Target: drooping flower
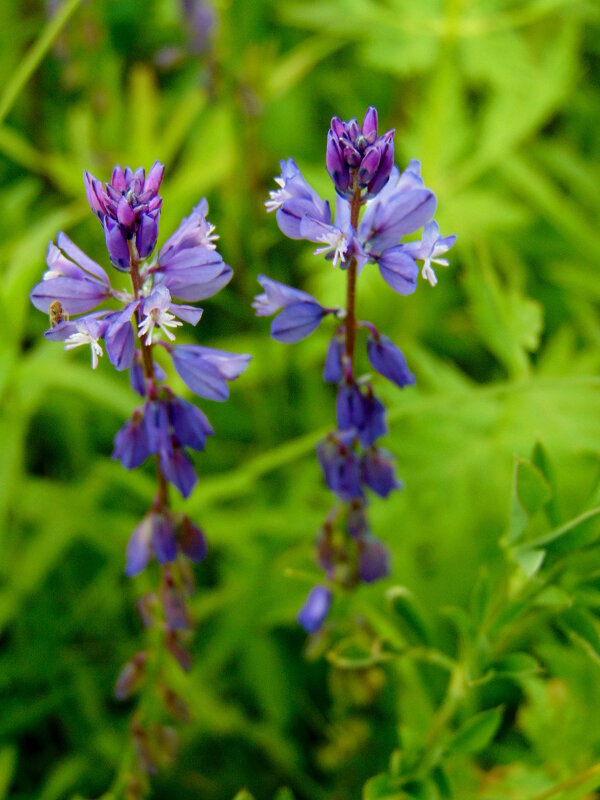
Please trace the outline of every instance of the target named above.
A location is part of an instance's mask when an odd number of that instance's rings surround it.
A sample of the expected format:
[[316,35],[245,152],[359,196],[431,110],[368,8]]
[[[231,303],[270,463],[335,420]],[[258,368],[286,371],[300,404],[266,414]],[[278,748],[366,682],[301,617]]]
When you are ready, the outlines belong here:
[[212,348],[196,345],[181,345],[169,347],[174,366],[179,375],[191,391],[201,397],[224,402],[229,396],[229,388],[226,382],[234,380],[242,374],[248,366],[251,356],[237,354]]
[[282,311],[275,319],[271,326],[271,334],[274,339],[286,343],[293,343],[305,338],[318,328],[323,318],[328,314],[335,313],[335,309],[325,309],[309,294],[268,278],[259,274],[258,281],[265,290],[263,294],[256,296],[253,305],[258,316],[266,316]]
[[321,199],[317,193],[307,182],[303,177],[295,161],[291,158],[286,161],[281,161],[281,176],[274,179],[280,188],[270,192],[270,198],[265,204],[267,212],[276,211],[277,223],[284,234],[290,238],[295,239],[303,238],[300,229],[300,224],[304,216],[308,214],[314,219],[328,224],[331,220],[331,212],[328,202]]

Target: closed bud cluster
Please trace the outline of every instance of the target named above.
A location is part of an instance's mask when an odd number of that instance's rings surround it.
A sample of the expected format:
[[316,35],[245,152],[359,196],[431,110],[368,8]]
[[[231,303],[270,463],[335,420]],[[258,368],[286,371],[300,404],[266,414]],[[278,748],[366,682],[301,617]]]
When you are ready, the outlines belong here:
[[[424,183],[419,162],[412,159],[402,173],[394,164],[394,130],[379,136],[377,109],[369,106],[360,125],[356,119],[345,122],[333,116],[327,138],[325,162],[336,193],[335,210],[307,183],[293,158],[281,162],[281,172],[266,204],[267,212],[275,212],[279,229],[291,239],[304,239],[318,245],[313,254],[321,255],[347,274],[346,308],[328,308],[305,292],[261,275],[258,279],[264,291],[255,298],[254,307],[258,316],[276,315],[271,326],[271,337],[283,343],[295,343],[312,334],[329,315],[337,325],[326,352],[323,380],[337,385],[336,429],[317,445],[317,453],[326,483],[347,512],[330,514],[317,540],[317,559],[331,585],[350,587],[358,582],[371,583],[389,573],[389,557],[385,546],[371,534],[365,513],[370,491],[383,499],[402,486],[395,474],[393,458],[378,442],[387,432],[386,411],[373,386],[371,377],[357,372],[355,346],[357,334],[366,330],[366,359],[373,371],[402,389],[416,382],[401,350],[370,322],[357,322],[355,305],[356,283],[363,270],[378,269],[381,278],[397,295],[406,296],[416,291],[419,274],[433,287],[438,281],[432,265],[449,266],[442,256],[453,246],[457,236],[442,236],[434,215],[437,203],[435,195]],[[310,634],[318,630],[327,616],[333,599],[331,587],[320,584],[312,589],[297,619]]]

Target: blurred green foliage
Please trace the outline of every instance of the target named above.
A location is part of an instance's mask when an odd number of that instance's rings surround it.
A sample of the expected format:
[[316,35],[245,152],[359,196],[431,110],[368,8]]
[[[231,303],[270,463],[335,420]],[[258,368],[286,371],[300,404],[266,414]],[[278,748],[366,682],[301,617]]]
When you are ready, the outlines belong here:
[[[166,163],[161,242],[204,194],[208,196],[225,258],[236,270],[233,284],[206,305],[197,340],[255,355],[226,406],[203,404],[218,434],[197,462],[202,481],[187,506],[209,535],[211,556],[197,572],[195,664],[190,676],[172,675],[192,708],[192,722],[182,728],[180,760],[155,781],[155,798],[230,800],[243,785],[259,800],[401,800],[505,800],[590,799],[600,784],[600,546],[600,343],[597,203],[600,180],[600,8],[595,0],[281,0],[215,2],[218,26],[202,54],[191,45],[189,22],[177,0],[4,3],[0,53],[0,289],[4,319],[0,347],[0,798],[47,800],[101,796],[119,772],[131,708],[112,700],[114,676],[141,643],[134,601],[153,575],[124,579],[124,543],[152,493],[151,471],[130,474],[109,459],[113,435],[136,403],[125,376],[102,366],[92,375],[86,353],[66,353],[41,338],[46,321],[29,307],[27,292],[43,271],[46,242],[63,228],[92,256],[106,263],[101,230],[85,204],[82,170],[106,177],[115,162],[149,166],[156,158]],[[336,635],[325,633],[307,646],[293,616],[317,574],[311,544],[330,502],[314,457],[314,444],[333,421],[333,392],[320,380],[327,333],[290,348],[270,341],[266,321],[254,319],[249,306],[259,271],[303,287],[336,304],[343,295],[342,277],[301,243],[285,240],[262,204],[281,158],[292,155],[321,192],[331,195],[323,162],[329,116],[360,116],[369,103],[378,106],[382,126],[396,128],[397,163],[420,157],[427,184],[437,191],[441,229],[460,238],[437,288],[400,299],[366,269],[359,286],[359,310],[402,346],[419,383],[402,393],[381,384],[380,391],[391,410],[387,448],[396,454],[406,490],[371,506],[373,527],[395,554],[391,578],[335,602]]]

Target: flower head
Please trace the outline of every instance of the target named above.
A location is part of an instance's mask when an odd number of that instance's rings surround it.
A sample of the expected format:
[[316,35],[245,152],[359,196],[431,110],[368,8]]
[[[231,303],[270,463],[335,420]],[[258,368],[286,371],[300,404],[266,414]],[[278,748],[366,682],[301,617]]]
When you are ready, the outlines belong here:
[[378,116],[375,107],[369,107],[360,127],[354,118],[347,122],[343,122],[337,117],[333,117],[327,140],[326,162],[328,171],[339,194],[351,198],[354,192],[354,174],[360,187],[367,189],[367,196],[374,196],[384,187],[388,180],[394,161],[394,129],[378,138]]

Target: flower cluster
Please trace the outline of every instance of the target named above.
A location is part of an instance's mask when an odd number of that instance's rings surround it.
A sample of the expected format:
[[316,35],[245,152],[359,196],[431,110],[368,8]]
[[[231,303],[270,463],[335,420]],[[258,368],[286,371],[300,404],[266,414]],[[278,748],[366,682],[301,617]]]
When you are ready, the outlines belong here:
[[[276,315],[271,325],[271,337],[283,343],[295,343],[313,333],[328,315],[335,320],[336,328],[326,354],[323,379],[337,385],[336,428],[316,448],[327,485],[340,501],[327,518],[317,538],[317,558],[330,584],[346,587],[384,577],[390,569],[386,547],[371,534],[366,514],[367,489],[384,498],[400,487],[391,456],[377,442],[387,431],[385,407],[375,395],[369,375],[359,375],[355,362],[355,342],[358,330],[366,332],[366,353],[371,369],[402,389],[416,382],[400,349],[371,323],[357,320],[355,304],[357,277],[376,264],[383,279],[397,294],[406,295],[416,291],[420,260],[422,277],[433,287],[438,282],[432,264],[448,266],[448,260],[440,257],[455,244],[456,236],[441,236],[438,224],[432,219],[437,199],[421,178],[419,161],[411,160],[403,173],[394,164],[394,130],[378,136],[378,111],[370,106],[360,127],[356,119],[344,122],[334,117],[327,137],[326,165],[336,191],[335,218],[328,203],[306,182],[293,158],[281,162],[281,175],[265,206],[269,212],[275,211],[279,229],[290,238],[307,240],[319,245],[313,253],[324,256],[347,274],[346,307],[326,308],[311,295],[261,275],[259,281],[265,291],[255,298],[254,307],[258,316]],[[312,589],[297,619],[311,633],[319,630],[329,611],[333,594],[328,586],[319,584]],[[419,240],[401,241],[421,229]]]
[[[158,195],[165,167],[157,161],[146,176],[144,169],[114,168],[110,182],[104,185],[87,171],[84,176],[88,202],[102,224],[110,262],[120,273],[129,272],[131,289],[114,289],[107,272],[61,232],[47,250],[47,270],[30,295],[34,307],[50,315],[50,328],[44,334],[50,340],[64,342],[66,350],[90,345],[92,367],[96,369],[105,349],[110,362],[118,371],[129,370],[131,386],[143,401],[115,437],[113,456],[128,469],[135,469],[152,456],[156,461],[157,493],[146,515],[132,533],[127,550],[125,573],[131,577],[142,571],[154,556],[160,567],[160,588],[141,600],[140,611],[144,624],[161,629],[165,646],[186,670],[191,664],[186,642],[191,626],[185,600],[194,587],[190,562],[202,561],[207,553],[205,535],[186,515],[174,512],[169,506],[168,485],[174,486],[187,498],[198,480],[188,450],[202,451],[213,429],[205,414],[192,403],[176,395],[165,383],[166,374],[154,358],[156,347],[164,348],[181,379],[196,396],[224,402],[229,397],[229,383],[244,372],[251,357],[199,345],[175,343],[175,331],[186,323],[196,326],[204,312],[193,303],[213,296],[230,281],[233,272],[216,250],[214,227],[207,220],[208,205],[204,198],[156,253],[162,198]],[[138,754],[139,771],[131,778],[138,785],[160,760],[150,754],[160,751],[170,730],[136,718],[132,731]],[[160,654],[143,651],[124,667],[115,690],[119,697],[128,696],[142,685],[146,676],[160,674]],[[177,717],[184,705],[159,678],[160,687],[167,708]],[[154,657],[157,669],[148,666]]]

